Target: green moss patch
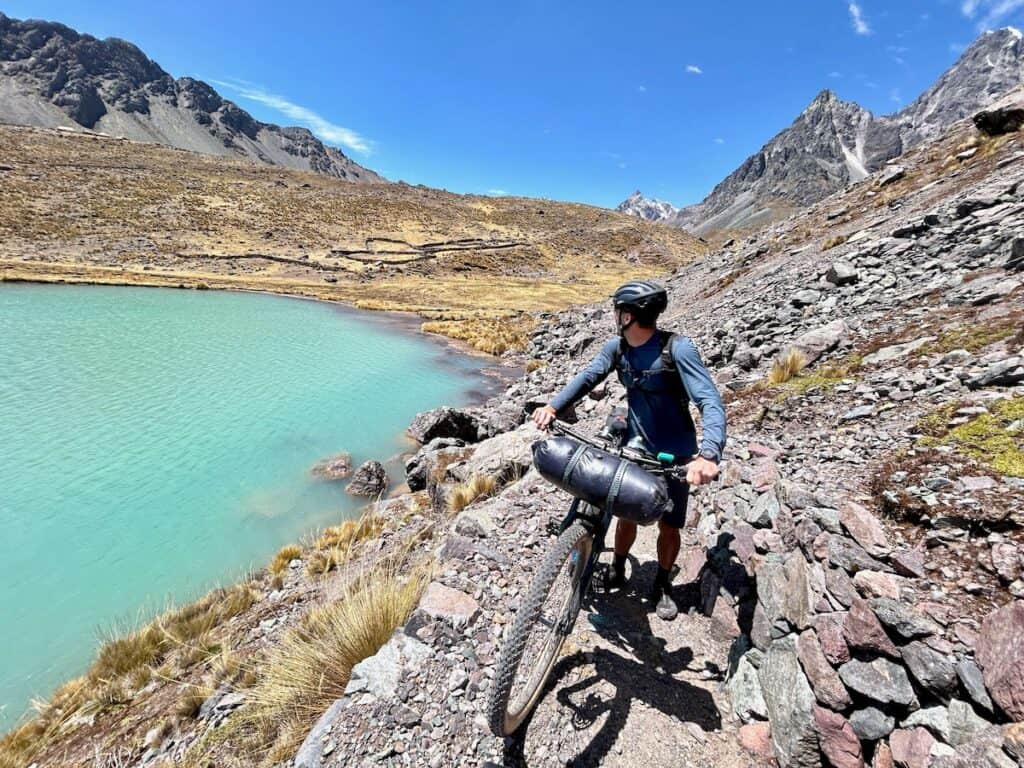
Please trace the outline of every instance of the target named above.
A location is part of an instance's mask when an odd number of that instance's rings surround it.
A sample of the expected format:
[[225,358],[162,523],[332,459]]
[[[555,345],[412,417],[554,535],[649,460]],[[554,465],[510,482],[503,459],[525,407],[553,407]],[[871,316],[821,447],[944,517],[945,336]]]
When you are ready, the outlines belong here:
[[1024,397],[995,401],[988,412],[946,431],[940,424],[946,424],[957,405],[943,407],[918,423],[927,434],[919,442],[924,446],[947,445],[999,473],[1014,477],[1024,477],[1024,427],[1020,426],[1024,418]]

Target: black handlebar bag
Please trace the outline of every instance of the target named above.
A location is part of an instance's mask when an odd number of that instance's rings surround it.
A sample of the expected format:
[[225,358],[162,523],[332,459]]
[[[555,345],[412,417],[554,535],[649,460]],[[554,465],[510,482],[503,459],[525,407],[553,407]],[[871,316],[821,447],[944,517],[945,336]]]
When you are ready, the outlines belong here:
[[664,477],[654,475],[628,460],[565,436],[553,436],[534,443],[532,447],[534,466],[543,477],[557,487],[584,501],[601,509],[611,508],[614,515],[642,525],[651,525],[673,508]]

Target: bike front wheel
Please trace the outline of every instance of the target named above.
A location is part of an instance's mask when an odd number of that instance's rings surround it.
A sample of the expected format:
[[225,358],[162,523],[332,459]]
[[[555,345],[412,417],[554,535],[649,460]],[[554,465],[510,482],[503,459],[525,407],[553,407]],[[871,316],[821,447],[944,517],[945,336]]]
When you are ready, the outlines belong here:
[[509,736],[520,728],[539,699],[566,637],[571,630],[580,607],[581,580],[593,550],[593,534],[577,520],[560,535],[546,554],[517,614],[507,641],[498,659],[488,704],[488,717],[491,729],[498,736]]

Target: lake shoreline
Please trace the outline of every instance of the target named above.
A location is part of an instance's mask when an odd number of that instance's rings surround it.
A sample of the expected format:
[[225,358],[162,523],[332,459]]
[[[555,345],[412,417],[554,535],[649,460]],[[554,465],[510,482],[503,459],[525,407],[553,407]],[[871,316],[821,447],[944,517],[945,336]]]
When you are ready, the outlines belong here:
[[[427,319],[412,310],[375,309],[370,307],[359,307],[345,300],[302,292],[304,288],[313,288],[309,284],[295,283],[295,290],[289,290],[287,284],[279,287],[254,284],[250,281],[239,280],[240,285],[211,285],[205,280],[188,277],[174,274],[138,275],[142,280],[125,279],[125,275],[136,277],[135,273],[119,271],[109,277],[77,275],[85,269],[115,273],[107,268],[60,264],[69,272],[46,271],[28,276],[4,273],[11,263],[0,262],[0,284],[76,285],[202,291],[206,290],[236,293],[253,293],[314,302],[330,305],[339,311],[360,316],[398,328],[401,332],[415,335],[463,356],[492,360],[495,364],[480,368],[478,372],[490,382],[485,388],[467,390],[468,400],[467,405],[480,405],[526,372],[521,360],[503,361],[501,357],[489,354],[473,347],[464,341],[441,334],[426,332],[420,327]],[[204,276],[221,281],[223,276]],[[39,262],[21,262],[35,265]]]
[[[422,411],[446,405],[461,407],[482,403],[516,375],[514,365],[483,366],[479,363],[499,360],[467,347],[459,342],[422,332],[415,314],[384,311],[363,311],[346,303],[259,289],[233,289],[232,294],[258,294],[285,299],[305,299],[330,306],[330,311],[380,328],[381,339],[373,349],[388,350],[387,336],[401,336],[418,342],[429,341],[433,351],[412,370],[421,377],[437,375],[430,372],[436,369],[456,380],[457,394],[453,397],[444,397],[428,404]],[[393,465],[394,482],[390,484],[389,495],[404,492],[401,457],[419,448],[406,433],[407,421],[396,432],[389,429],[391,441],[401,447],[398,452],[388,451],[364,455],[363,459],[374,459]],[[88,285],[105,288],[169,287],[165,286],[112,285],[104,283],[51,280],[16,280],[0,281],[18,284],[47,286],[57,284]],[[316,523],[300,537],[304,540],[321,530],[327,523]],[[343,431],[338,433],[337,450],[350,450]],[[229,586],[239,580],[234,576],[229,576],[221,583]],[[254,560],[249,567],[259,568],[261,560]],[[16,728],[22,718],[18,717],[9,727]],[[203,299],[196,297],[191,301],[203,303]],[[307,474],[312,462],[303,469]],[[54,295],[63,295],[63,291],[54,291]],[[333,355],[335,361],[346,358]],[[228,295],[229,291],[220,291],[221,295]],[[316,351],[310,357],[316,360]],[[410,386],[419,388],[413,381]]]

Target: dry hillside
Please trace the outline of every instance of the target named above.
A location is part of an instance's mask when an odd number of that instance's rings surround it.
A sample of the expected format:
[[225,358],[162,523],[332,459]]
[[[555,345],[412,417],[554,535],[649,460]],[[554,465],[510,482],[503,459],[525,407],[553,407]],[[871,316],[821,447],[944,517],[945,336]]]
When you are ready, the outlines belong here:
[[[402,184],[356,185],[305,172],[285,170],[83,133],[2,127],[0,138],[0,278],[266,290],[342,301],[369,308],[416,311],[426,318],[506,317],[520,311],[558,308],[601,297],[626,276],[664,274],[702,252],[702,245],[688,234],[591,206],[521,198],[466,196]],[[458,327],[442,326],[438,329],[459,336]]]

